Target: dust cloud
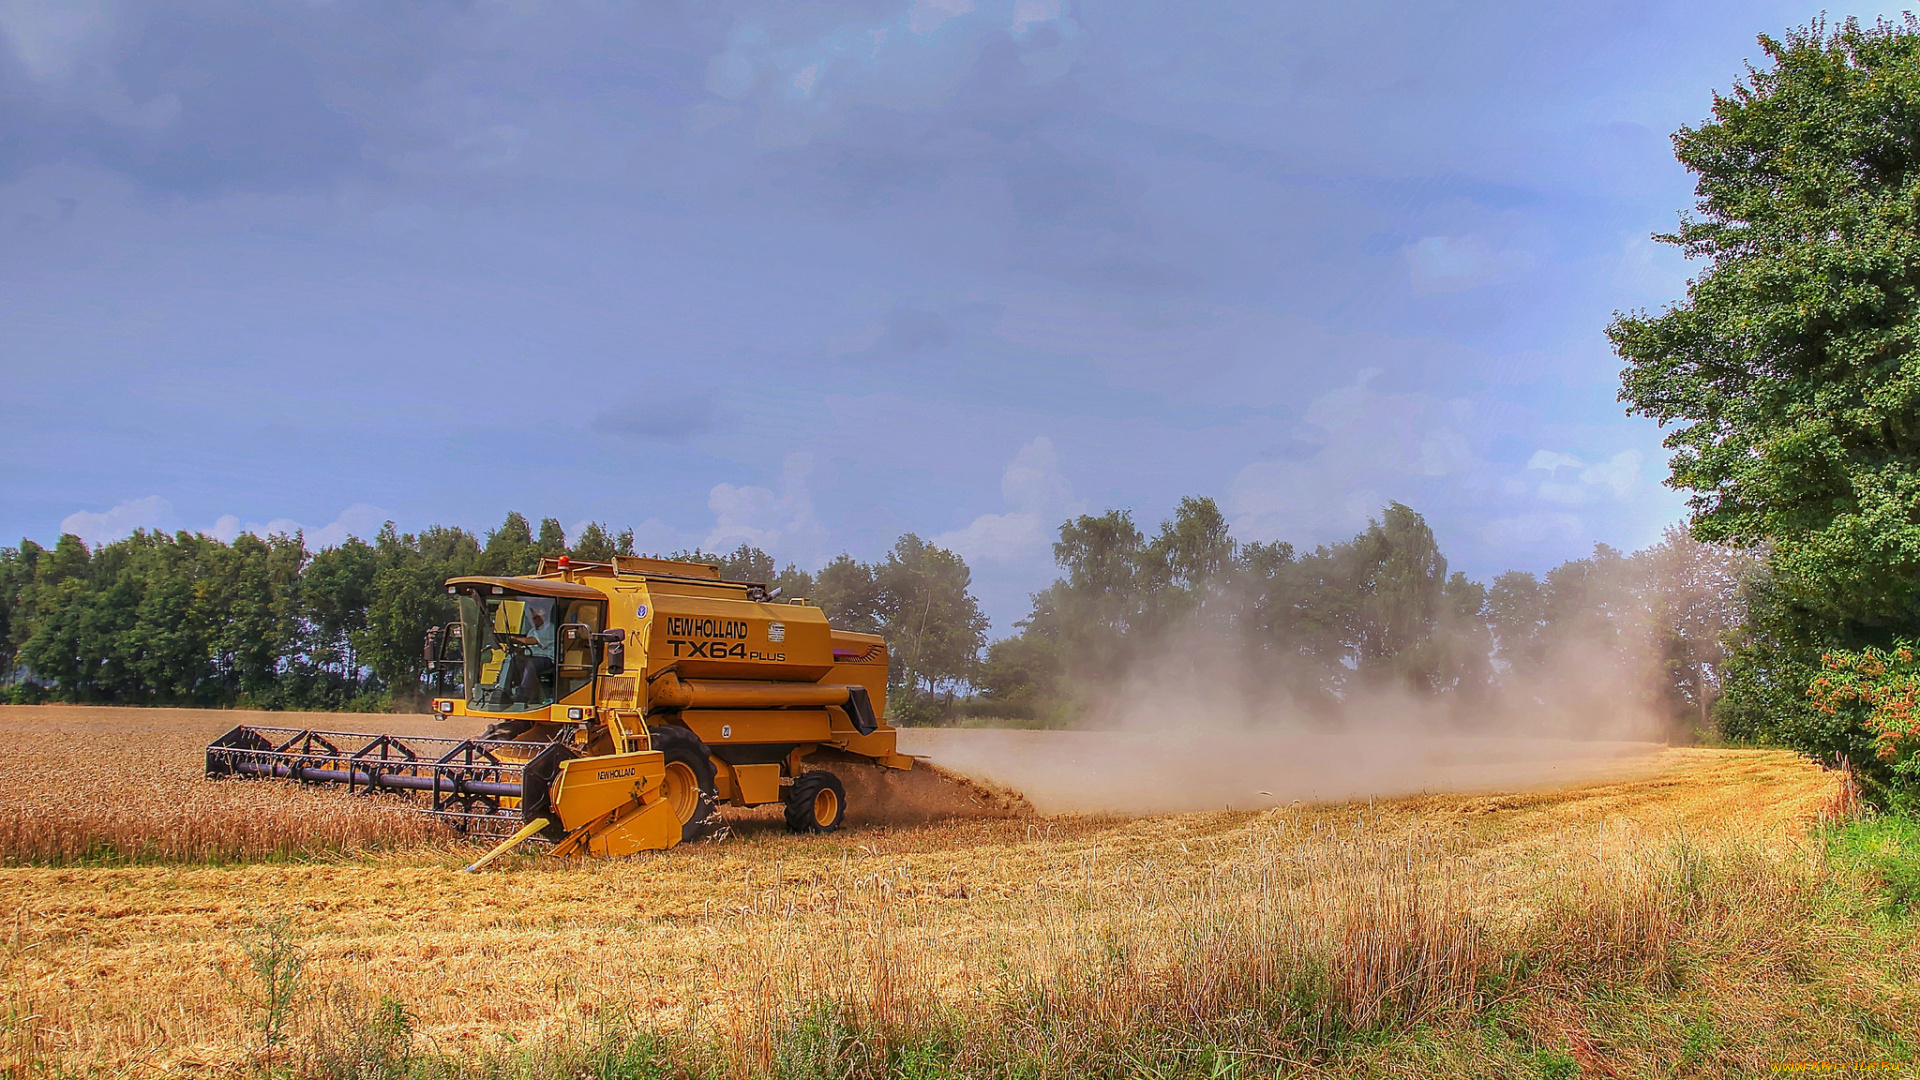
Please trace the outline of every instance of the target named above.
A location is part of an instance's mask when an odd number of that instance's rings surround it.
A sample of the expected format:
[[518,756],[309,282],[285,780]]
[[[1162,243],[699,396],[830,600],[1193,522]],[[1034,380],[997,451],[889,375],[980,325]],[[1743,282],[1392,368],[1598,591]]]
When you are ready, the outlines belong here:
[[1032,815],[1033,807],[1022,795],[988,779],[971,777],[923,760],[906,772],[854,761],[845,765],[825,762],[843,782],[848,797],[847,814],[849,824],[917,825],[956,818],[1000,818]]
[[1163,656],[1102,694],[1093,695],[1085,730],[902,729],[901,751],[929,757],[939,768],[991,788],[1017,791],[1040,813],[1140,814],[1276,807],[1292,803],[1439,793],[1511,792],[1649,775],[1662,769],[1671,720],[1659,709],[1656,671],[1643,654],[1570,646],[1534,677],[1504,679],[1474,696],[1377,691],[1311,707],[1295,702],[1268,680],[1227,659],[1234,651],[1203,649]]
[[1411,734],[1215,731],[1055,731],[910,729],[900,732],[903,751],[928,756],[945,770],[978,782],[1016,790],[1041,814],[1074,813],[1144,814],[1276,807],[1296,801],[1317,802],[1426,793],[1534,790],[1590,781],[1641,776],[1658,771],[1661,743]]

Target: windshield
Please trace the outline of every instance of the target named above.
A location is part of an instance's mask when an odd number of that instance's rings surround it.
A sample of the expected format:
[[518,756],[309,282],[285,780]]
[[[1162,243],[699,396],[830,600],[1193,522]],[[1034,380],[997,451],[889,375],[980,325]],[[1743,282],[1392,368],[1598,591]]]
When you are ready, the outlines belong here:
[[493,712],[514,712],[545,708],[590,685],[594,672],[594,661],[587,643],[590,635],[603,627],[605,602],[510,594],[485,597],[462,591],[459,600],[465,648],[463,654],[469,708]]
[[477,597],[464,593],[460,599],[468,703],[470,707],[492,711],[518,711],[549,706],[555,701],[555,628],[552,598],[525,596]]

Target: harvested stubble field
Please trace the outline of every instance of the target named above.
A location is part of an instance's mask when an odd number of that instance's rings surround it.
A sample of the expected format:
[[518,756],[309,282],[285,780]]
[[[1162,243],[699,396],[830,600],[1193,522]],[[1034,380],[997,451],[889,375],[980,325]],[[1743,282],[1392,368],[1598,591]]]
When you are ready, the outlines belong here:
[[[1913,1052],[1920,960],[1910,919],[1877,913],[1873,880],[1828,860],[1809,828],[1835,805],[1836,779],[1781,753],[1668,749],[1627,777],[1517,795],[1433,795],[1341,805],[1157,816],[987,816],[798,839],[743,819],[725,840],[614,862],[564,864],[529,855],[478,877],[453,872],[476,851],[377,806],[272,786],[198,781],[201,746],[240,714],[13,708],[0,718],[35,751],[2,764],[8,805],[0,909],[13,914],[6,944],[0,1057],[9,1075],[207,1073],[253,1068],[319,1075],[728,1076],[1748,1075],[1781,1061],[1904,1061]],[[312,717],[313,726],[400,728],[418,718]],[[34,824],[66,816],[56,842],[39,841]]]

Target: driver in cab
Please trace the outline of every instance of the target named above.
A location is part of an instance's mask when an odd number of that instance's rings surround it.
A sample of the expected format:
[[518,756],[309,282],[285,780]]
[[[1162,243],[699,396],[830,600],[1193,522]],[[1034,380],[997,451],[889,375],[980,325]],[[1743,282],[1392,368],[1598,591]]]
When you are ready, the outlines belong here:
[[544,611],[539,607],[529,604],[527,613],[531,633],[508,636],[507,641],[531,648],[520,656],[520,676],[516,690],[516,697],[523,702],[543,701],[544,696],[541,692],[541,677],[550,675],[554,669],[555,629]]

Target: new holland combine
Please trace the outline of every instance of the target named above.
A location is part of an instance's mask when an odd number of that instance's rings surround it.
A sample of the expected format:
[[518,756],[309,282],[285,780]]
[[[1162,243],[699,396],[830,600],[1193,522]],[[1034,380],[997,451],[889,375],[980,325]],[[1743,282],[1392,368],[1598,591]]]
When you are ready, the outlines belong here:
[[911,769],[884,717],[888,656],[881,637],[832,629],[824,613],[802,598],[782,602],[761,584],[727,581],[710,565],[644,558],[572,563],[565,558],[543,561],[534,577],[457,577],[445,582],[460,618],[428,632],[424,657],[442,687],[457,679],[459,693],[432,702],[440,717],[483,717],[490,725],[477,739],[430,738],[238,726],[208,747],[207,772],[210,777],[252,777],[339,785],[354,793],[405,792],[425,811],[472,835],[505,838],[470,870],[531,839],[550,841],[555,856],[616,855],[672,847],[702,834],[720,803],[748,807],[784,802],[787,827],[800,832],[834,831],[846,816],[846,791],[828,764]]

